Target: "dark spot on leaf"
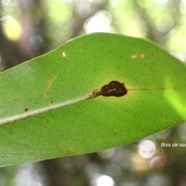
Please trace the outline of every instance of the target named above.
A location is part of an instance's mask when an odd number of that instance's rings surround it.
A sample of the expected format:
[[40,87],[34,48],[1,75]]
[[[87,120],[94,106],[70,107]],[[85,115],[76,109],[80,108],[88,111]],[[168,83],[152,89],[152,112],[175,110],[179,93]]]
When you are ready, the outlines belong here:
[[53,101],[50,101],[50,104],[53,104]]
[[105,85],[100,89],[102,90],[91,92],[93,93],[89,93],[90,98],[94,98],[100,96],[100,95],[104,96],[108,97],[106,96],[111,96],[120,97],[126,94],[127,94],[127,90],[124,85],[124,83],[121,83],[117,81],[111,81],[109,84]]
[[121,83],[117,81],[112,81],[107,85],[106,85],[101,88],[100,95],[105,96],[112,96],[119,97],[124,95],[127,94],[127,90],[124,85],[124,83]]
[[28,112],[28,108],[26,108],[25,107],[24,112]]

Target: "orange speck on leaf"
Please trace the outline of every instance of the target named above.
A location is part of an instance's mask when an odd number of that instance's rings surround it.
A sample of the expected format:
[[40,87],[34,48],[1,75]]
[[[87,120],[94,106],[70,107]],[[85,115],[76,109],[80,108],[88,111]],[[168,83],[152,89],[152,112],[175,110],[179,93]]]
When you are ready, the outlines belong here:
[[145,55],[144,54],[140,54],[140,58],[143,59],[145,59]]
[[138,54],[134,54],[136,55],[132,55],[131,58],[134,59],[138,57]]
[[55,80],[55,76],[52,76],[47,82],[47,84],[45,90],[45,96],[48,96],[49,90],[51,89],[53,81]]
[[143,54],[135,54],[131,56],[131,59],[142,58],[140,59],[145,59],[147,57]]
[[62,142],[61,145],[60,145],[64,151],[65,151],[75,154],[79,154],[79,150],[70,148],[65,146]]

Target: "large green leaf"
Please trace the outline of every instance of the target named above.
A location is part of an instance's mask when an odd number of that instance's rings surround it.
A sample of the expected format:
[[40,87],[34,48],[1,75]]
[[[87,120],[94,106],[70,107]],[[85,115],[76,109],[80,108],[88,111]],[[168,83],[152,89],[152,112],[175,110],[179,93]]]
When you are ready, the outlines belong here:
[[[145,40],[121,36],[116,34],[96,33],[75,39],[52,51],[45,55],[33,59],[0,74],[0,165],[2,166],[20,163],[30,161],[35,161],[63,156],[81,154],[105,149],[116,146],[133,142],[148,135],[169,127],[182,123],[186,120],[186,65],[155,45]],[[108,84],[112,81],[124,82],[128,94],[120,97],[110,96],[112,97],[99,96],[94,98],[90,98],[93,92],[100,90],[103,86]]]

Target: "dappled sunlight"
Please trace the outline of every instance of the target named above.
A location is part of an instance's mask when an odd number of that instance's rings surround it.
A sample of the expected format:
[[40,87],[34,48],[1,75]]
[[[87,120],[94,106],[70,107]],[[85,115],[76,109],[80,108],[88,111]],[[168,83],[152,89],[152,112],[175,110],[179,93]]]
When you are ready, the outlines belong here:
[[136,153],[132,153],[131,158],[130,156],[131,168],[130,168],[135,174],[140,175],[146,175],[146,173],[147,173],[149,169],[148,160],[144,158],[138,154]]
[[99,152],[98,153],[99,156],[104,159],[111,159],[109,158],[113,157],[114,153],[115,153],[115,149],[113,148],[111,149],[109,149]]
[[149,175],[149,177],[147,179],[146,186],[169,186],[171,185],[170,180],[171,179],[167,177],[162,173],[155,173],[151,175]]
[[0,20],[1,21],[3,22],[3,29],[4,33],[8,39],[15,41],[19,40],[21,38],[22,34],[22,27],[19,21],[14,18],[15,17],[7,16],[3,16]]
[[185,0],[181,0],[179,8],[182,14],[186,14],[186,1]]
[[111,26],[112,19],[110,13],[106,11],[103,10],[98,12],[92,17],[88,18],[84,24],[84,28],[86,33],[101,32],[112,32],[113,30],[113,28]]
[[147,159],[151,158],[155,155],[156,151],[156,146],[154,142],[150,140],[143,140],[139,143],[138,148],[138,152],[142,157]]
[[16,6],[17,5],[17,1],[15,0],[2,0],[2,5],[7,6]]
[[157,3],[160,4],[164,4],[168,2],[168,0],[154,0],[156,4]]
[[160,155],[162,154],[158,155],[157,155],[151,158],[149,162],[149,168],[151,169],[160,170],[165,166],[167,161],[167,158],[164,154]]
[[115,184],[114,185],[114,180],[112,179],[113,178],[107,175],[100,175],[98,176],[93,180],[91,185],[94,186],[114,186]]
[[44,186],[42,182],[41,174],[40,176],[37,171],[35,171],[33,170],[37,167],[34,167],[34,164],[24,164],[20,166],[17,172],[15,179],[15,186]]

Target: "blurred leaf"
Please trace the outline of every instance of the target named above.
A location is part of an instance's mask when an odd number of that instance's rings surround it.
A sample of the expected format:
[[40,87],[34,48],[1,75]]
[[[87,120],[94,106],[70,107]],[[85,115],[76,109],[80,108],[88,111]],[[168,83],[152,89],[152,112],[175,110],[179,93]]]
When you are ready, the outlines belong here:
[[[42,56],[33,59],[0,74],[0,159],[0,165],[2,166],[20,163],[30,161],[35,161],[64,156],[81,154],[98,151],[120,145],[130,143],[156,132],[175,125],[182,123],[186,120],[186,90],[185,86],[186,72],[186,66],[168,53],[151,43],[141,39],[126,37],[114,34],[97,33],[75,39],[54,50]],[[128,92],[125,96],[118,97],[113,96],[109,97],[100,96],[90,99],[90,93],[101,89],[104,85],[108,85],[112,81],[124,82]]]

